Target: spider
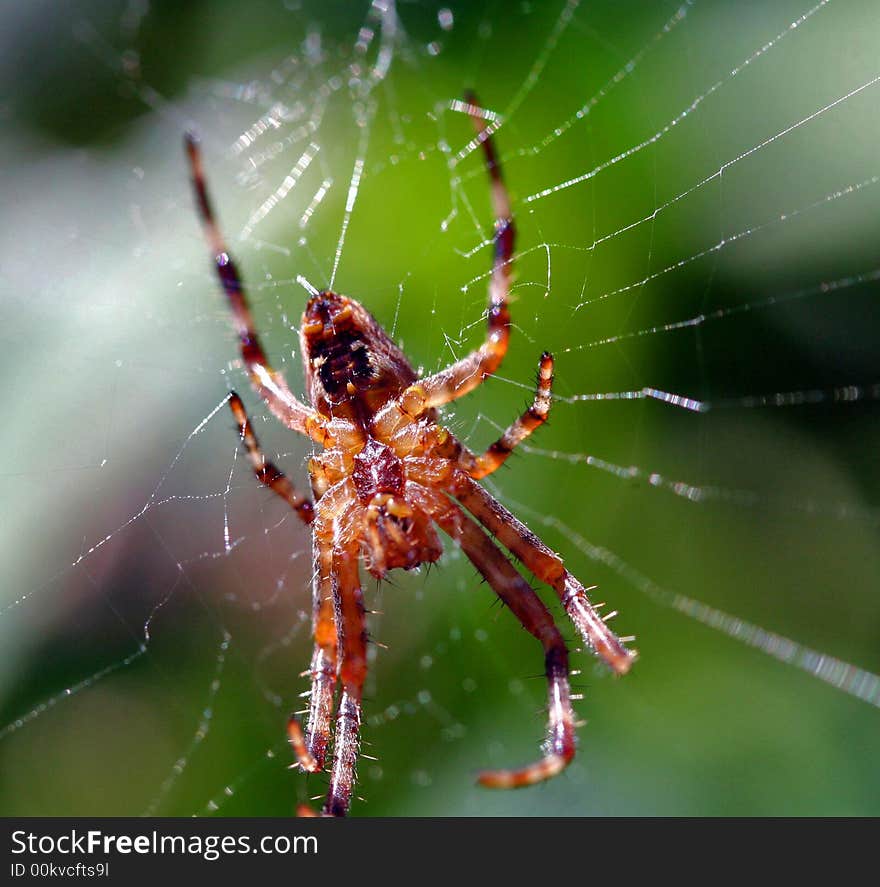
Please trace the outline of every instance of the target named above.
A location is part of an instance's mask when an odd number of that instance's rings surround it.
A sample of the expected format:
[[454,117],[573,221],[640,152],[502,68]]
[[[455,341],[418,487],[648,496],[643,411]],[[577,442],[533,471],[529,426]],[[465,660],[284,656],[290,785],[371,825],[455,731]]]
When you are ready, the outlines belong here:
[[566,569],[561,559],[477,482],[496,471],[518,445],[546,421],[550,407],[554,360],[548,352],[541,355],[534,402],[481,456],[473,453],[438,422],[438,408],[471,392],[497,370],[507,350],[510,333],[509,295],[515,232],[510,202],[489,130],[473,94],[465,98],[488,169],[495,228],[486,339],[478,349],[434,375],[419,378],[401,350],[359,302],[331,291],[314,292],[307,301],[299,332],[309,406],[295,397],[282,374],[271,367],[259,339],[239,274],[227,250],[208,195],[197,138],[188,133],[185,142],[198,209],[239,339],[241,357],[254,389],[281,424],[307,437],[324,449],[308,462],[313,498],[301,495],[283,472],[264,456],[240,397],[231,391],[229,401],[247,457],[258,480],[287,502],[313,532],[313,652],[310,669],[311,687],[306,728],[292,715],[287,732],[301,770],[310,773],[323,771],[332,744],[331,776],[322,814],[340,816],[348,814],[356,777],[363,687],[367,670],[366,614],[358,563],[379,580],[394,568],[412,569],[439,559],[443,551],[435,525],[453,539],[503,602],[543,647],[548,693],[548,727],[542,758],[519,768],[481,771],[477,781],[486,787],[513,788],[540,782],[559,774],[574,757],[576,742],[567,646],[548,609],[491,537],[501,544],[537,578],[553,588],[586,645],[617,674],[627,673],[636,656],[606,625],[582,584]]

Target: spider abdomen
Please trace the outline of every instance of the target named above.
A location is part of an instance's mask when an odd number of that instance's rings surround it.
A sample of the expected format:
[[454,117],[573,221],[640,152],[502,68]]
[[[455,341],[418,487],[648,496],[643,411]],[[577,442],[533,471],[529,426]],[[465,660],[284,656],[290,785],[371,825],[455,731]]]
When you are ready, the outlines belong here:
[[416,375],[405,356],[371,315],[357,301],[325,290],[311,297],[304,311],[300,333],[309,396],[313,406],[325,416],[346,419],[366,429],[372,415],[415,380]]
[[356,391],[366,390],[374,374],[367,345],[356,331],[347,330],[339,332],[322,344],[322,353],[316,362],[320,379],[325,391],[335,402],[351,396],[351,386]]

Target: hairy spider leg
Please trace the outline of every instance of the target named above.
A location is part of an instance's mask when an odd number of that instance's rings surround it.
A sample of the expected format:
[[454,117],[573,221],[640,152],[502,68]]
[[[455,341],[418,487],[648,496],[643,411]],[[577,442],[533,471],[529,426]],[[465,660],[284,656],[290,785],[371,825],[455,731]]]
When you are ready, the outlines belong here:
[[547,421],[551,403],[551,393],[553,378],[554,359],[550,353],[544,351],[540,360],[535,395],[531,405],[482,455],[478,457],[463,449],[461,460],[463,467],[472,478],[479,479],[487,476],[497,470],[508,458],[516,447]]
[[258,480],[287,502],[296,512],[305,524],[310,524],[314,516],[314,507],[310,497],[298,494],[289,478],[271,461],[265,457],[240,397],[234,392],[230,392],[229,404],[237,425],[251,467]]
[[510,318],[508,299],[511,281],[515,231],[509,199],[486,120],[477,113],[476,98],[470,93],[467,97],[478,139],[481,143],[490,179],[492,204],[495,217],[495,251],[489,286],[488,328],[486,340],[480,348],[443,370],[414,384],[404,391],[400,398],[400,404],[404,412],[413,417],[420,416],[428,410],[450,402],[470,392],[498,369],[507,351],[510,334]]
[[314,650],[309,672],[311,680],[310,704],[305,747],[313,766],[302,768],[310,772],[323,770],[330,739],[337,674],[338,641],[334,613],[331,573],[332,569],[332,547],[316,535],[313,540],[314,569],[313,580],[313,624]]
[[296,715],[290,715],[287,726],[288,739],[298,763],[291,765],[291,769],[299,765],[305,772],[318,772],[320,768],[308,749],[304,733],[300,722]]
[[591,602],[583,585],[566,569],[560,556],[552,551],[520,521],[463,472],[459,471],[452,485],[451,493],[537,578],[552,587],[558,595],[566,612],[589,648],[593,651],[617,674],[627,674],[637,656],[637,651],[628,649],[607,625]]
[[326,815],[345,816],[349,810],[356,777],[356,767],[360,744],[361,702],[367,670],[367,638],[364,600],[359,577],[359,560],[355,548],[347,550],[333,549],[332,586],[335,618],[339,639],[339,662],[338,675],[342,688],[336,719],[334,738],[334,755],[330,786],[323,810]]
[[434,520],[459,546],[503,602],[507,605],[526,630],[539,640],[544,650],[546,676],[548,683],[548,722],[546,752],[542,759],[517,769],[485,770],[478,775],[479,784],[492,788],[518,788],[546,780],[560,773],[574,757],[576,745],[575,720],[570,697],[568,654],[563,638],[548,610],[528,584],[481,528],[456,505],[447,500],[447,506],[433,513]]
[[255,330],[248,302],[236,267],[228,253],[209,198],[203,170],[200,148],[194,135],[188,133],[185,137],[185,146],[190,165],[193,185],[199,212],[210,248],[213,254],[218,276],[231,307],[235,329],[239,338],[241,355],[253,386],[275,416],[290,429],[309,436],[317,442],[325,443],[327,438],[326,423],[320,415],[295,397],[283,376],[271,367]]
[[317,818],[321,815],[306,804],[299,804],[296,809],[296,815],[300,818]]
[[[320,569],[318,548],[316,544],[315,558],[313,630],[315,648],[310,671],[312,682],[308,740],[304,737],[301,725],[293,714],[288,721],[288,737],[300,767],[308,773],[322,770],[329,738],[335,679],[335,657],[336,639],[330,600],[322,601],[323,574]],[[251,465],[257,479],[290,504],[306,524],[311,524],[314,518],[314,506],[310,499],[296,493],[290,480],[263,454],[241,399],[235,392],[231,392],[229,402]]]

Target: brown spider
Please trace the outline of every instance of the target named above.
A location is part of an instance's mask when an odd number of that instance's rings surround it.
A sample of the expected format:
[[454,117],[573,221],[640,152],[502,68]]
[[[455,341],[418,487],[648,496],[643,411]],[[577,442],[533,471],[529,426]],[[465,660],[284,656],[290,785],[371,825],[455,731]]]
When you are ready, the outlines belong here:
[[[314,501],[296,492],[291,482],[262,452],[240,398],[233,391],[229,400],[251,465],[259,481],[283,498],[313,530],[313,650],[309,715],[305,733],[293,716],[287,730],[300,767],[307,772],[322,771],[333,734],[333,764],[324,815],[345,815],[350,807],[359,747],[362,690],[367,669],[365,607],[359,576],[359,560],[379,580],[393,568],[411,569],[437,560],[443,551],[434,523],[453,539],[521,623],[543,646],[549,691],[547,738],[542,759],[518,769],[482,771],[477,780],[486,787],[510,788],[532,784],[559,774],[574,757],[576,741],[566,645],[547,608],[486,532],[490,533],[538,579],[553,587],[586,645],[619,674],[627,673],[636,655],[608,628],[579,581],[566,570],[561,559],[476,482],[501,467],[514,448],[546,420],[550,406],[554,359],[549,353],[542,354],[534,403],[479,457],[437,423],[437,408],[469,393],[497,370],[507,350],[510,332],[508,304],[515,230],[508,197],[490,134],[472,95],[466,99],[488,167],[495,220],[495,252],[490,282],[487,338],[480,348],[436,374],[420,380],[403,353],[359,302],[329,291],[312,294],[303,313],[300,336],[310,407],[295,398],[283,376],[271,367],[257,336],[238,272],[227,251],[208,198],[198,143],[188,134],[186,144],[199,211],[240,340],[241,356],[254,388],[279,421],[324,447],[308,464]],[[342,687],[332,728],[337,683]]]

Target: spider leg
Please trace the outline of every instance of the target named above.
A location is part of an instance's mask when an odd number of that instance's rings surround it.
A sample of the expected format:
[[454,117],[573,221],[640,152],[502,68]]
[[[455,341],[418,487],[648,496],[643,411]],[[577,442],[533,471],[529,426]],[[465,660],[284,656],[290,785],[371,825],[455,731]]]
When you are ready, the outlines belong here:
[[308,497],[297,494],[290,480],[274,463],[267,459],[261,449],[241,399],[235,392],[230,392],[229,404],[238,427],[241,439],[244,446],[251,466],[258,480],[287,502],[297,513],[304,523],[310,524],[314,516],[314,505]]
[[332,548],[316,535],[314,540],[313,617],[314,650],[310,668],[311,686],[309,716],[303,756],[298,755],[300,764],[308,773],[323,770],[330,739],[332,715],[337,674],[337,635],[334,617],[331,581]]
[[528,632],[541,642],[545,657],[545,668],[548,685],[548,726],[545,753],[542,759],[520,768],[482,771],[478,777],[479,784],[494,788],[517,788],[549,779],[563,770],[573,758],[576,746],[574,713],[571,704],[567,650],[561,634],[548,610],[528,584],[481,528],[451,501],[445,506],[434,510],[432,515],[437,523],[460,547],[503,602],[507,605]]
[[506,461],[517,445],[528,437],[547,420],[550,408],[554,361],[551,354],[544,352],[540,360],[536,391],[532,405],[478,458],[468,451],[463,451],[461,460],[463,469],[474,479],[482,478],[494,472]]
[[521,560],[529,571],[556,591],[566,611],[587,645],[617,674],[628,673],[637,655],[636,651],[628,649],[608,627],[590,601],[585,588],[565,567],[561,558],[553,552],[521,522],[480,486],[460,470],[453,484],[452,494],[516,557]]
[[359,578],[359,563],[356,550],[336,550],[332,554],[332,586],[336,624],[339,637],[339,662],[338,675],[343,687],[337,713],[334,740],[334,757],[330,785],[323,812],[335,816],[346,816],[349,810],[356,776],[355,771],[359,752],[362,692],[367,670],[366,646],[367,638],[364,600]]
[[351,491],[348,484],[344,483],[327,490],[317,503],[313,532],[313,628],[314,648],[309,673],[311,680],[308,726],[305,733],[294,715],[288,723],[288,734],[300,767],[306,772],[317,772],[323,770],[330,739],[338,666],[338,636],[335,616],[332,571],[332,546],[334,522],[350,502]]
[[298,765],[306,772],[316,772],[320,770],[316,760],[308,750],[305,738],[300,721],[294,714],[289,717],[287,728],[289,742],[297,759],[297,764],[291,765],[291,769]]
[[325,422],[317,413],[294,396],[283,376],[271,367],[255,330],[250,309],[237,268],[228,253],[209,198],[203,171],[201,153],[196,137],[188,133],[185,142],[198,208],[209,245],[213,253],[219,279],[227,296],[232,312],[234,325],[239,338],[242,358],[254,388],[267,404],[272,413],[285,425],[295,431],[308,435],[321,444],[326,439]]
[[299,804],[296,809],[296,815],[300,818],[317,818],[322,815],[316,812],[306,804]]
[[489,286],[488,330],[486,340],[480,348],[438,373],[414,384],[404,391],[400,399],[401,408],[409,415],[415,418],[430,409],[450,402],[470,392],[498,369],[507,351],[510,333],[510,319],[508,300],[512,274],[512,258],[514,249],[515,231],[508,193],[502,177],[500,165],[491,137],[491,130],[485,118],[477,113],[479,107],[474,94],[467,94],[466,98],[485,160],[490,180],[492,205],[495,217],[494,256]]

